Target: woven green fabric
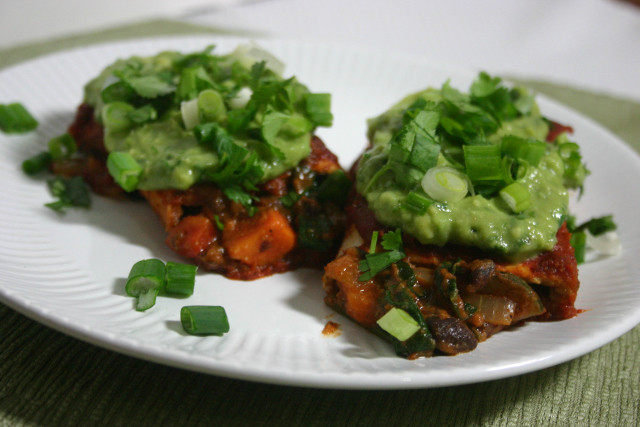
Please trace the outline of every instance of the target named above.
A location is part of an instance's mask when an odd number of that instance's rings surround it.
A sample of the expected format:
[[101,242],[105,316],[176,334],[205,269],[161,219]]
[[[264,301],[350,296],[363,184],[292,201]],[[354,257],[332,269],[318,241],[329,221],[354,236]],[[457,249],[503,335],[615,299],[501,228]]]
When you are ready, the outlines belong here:
[[[337,391],[274,386],[233,380],[189,372],[136,359],[96,347],[47,328],[0,304],[0,426],[76,425],[99,426],[188,426],[302,425],[306,426],[413,425],[459,426],[464,425],[511,426],[561,425],[626,426],[640,425],[640,359],[636,355],[640,344],[640,326],[609,344],[576,360],[548,369],[508,379],[464,386],[422,390],[390,391]],[[600,122],[640,151],[640,104],[549,83],[527,81],[527,85],[578,110]],[[0,68],[52,51],[98,42],[142,36],[214,32],[210,29],[169,21],[155,21],[86,35],[0,51]]]

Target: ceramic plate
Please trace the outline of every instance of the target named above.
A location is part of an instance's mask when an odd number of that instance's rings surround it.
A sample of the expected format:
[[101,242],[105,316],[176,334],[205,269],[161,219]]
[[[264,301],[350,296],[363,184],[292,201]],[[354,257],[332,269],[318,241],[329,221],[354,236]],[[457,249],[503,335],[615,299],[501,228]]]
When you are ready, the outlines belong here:
[[[41,121],[37,132],[21,136],[0,135],[0,181],[3,187],[0,214],[0,301],[44,324],[78,338],[132,356],[205,373],[269,383],[332,388],[385,389],[431,387],[477,382],[517,375],[555,365],[587,353],[622,335],[640,322],[640,264],[636,259],[640,245],[640,231],[636,216],[640,209],[640,159],[632,150],[606,130],[582,116],[541,96],[538,101],[545,115],[573,126],[592,174],[587,178],[585,196],[572,208],[580,219],[614,213],[624,250],[621,256],[597,260],[580,267],[581,288],[576,306],[587,311],[572,320],[550,323],[533,323],[497,334],[469,354],[409,361],[396,357],[390,346],[325,306],[319,271],[302,270],[249,282],[231,281],[213,274],[198,274],[195,293],[187,299],[159,298],[155,307],[144,313],[134,311],[133,300],[124,294],[124,280],[133,262],[150,257],[179,261],[164,244],[164,233],[152,210],[144,203],[116,201],[94,196],[92,208],[59,215],[42,205],[52,200],[43,179],[28,178],[19,170],[22,160],[43,150],[49,138],[65,132],[82,97],[82,85],[116,58],[154,53],[168,49],[194,51],[216,43],[218,53],[229,52],[241,39],[190,37],[140,40],[95,46],[46,56],[0,72],[0,103],[20,101]],[[287,63],[286,75],[295,75],[315,92],[332,92],[335,126],[318,132],[345,167],[350,165],[365,146],[365,119],[378,114],[405,95],[430,85],[439,86],[449,77],[455,87],[466,89],[477,72],[455,69],[417,57],[398,57],[381,52],[267,39],[259,42]],[[185,335],[179,323],[180,306],[197,304],[225,306],[232,330],[223,337],[197,337]],[[321,332],[329,319],[340,324],[340,336],[326,338]]]

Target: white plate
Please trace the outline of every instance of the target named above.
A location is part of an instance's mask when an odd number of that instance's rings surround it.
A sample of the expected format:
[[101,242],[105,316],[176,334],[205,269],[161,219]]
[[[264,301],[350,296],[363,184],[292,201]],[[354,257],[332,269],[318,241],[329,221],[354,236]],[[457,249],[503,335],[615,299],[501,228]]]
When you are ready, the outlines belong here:
[[[496,335],[469,354],[409,361],[396,357],[389,345],[324,306],[319,272],[303,270],[249,282],[230,281],[214,274],[199,274],[194,295],[186,299],[159,298],[155,307],[144,314],[135,311],[122,286],[132,263],[151,256],[173,261],[176,257],[163,243],[164,233],[151,210],[145,203],[120,202],[94,196],[92,210],[74,210],[61,217],[42,205],[51,200],[43,179],[28,178],[20,171],[20,161],[42,150],[49,138],[65,131],[82,96],[82,85],[115,58],[136,54],[151,54],[167,48],[193,52],[215,42],[219,53],[233,50],[239,39],[191,37],[132,41],[85,48],[47,56],[0,72],[0,104],[19,100],[42,122],[37,132],[23,136],[0,136],[0,181],[3,189],[0,210],[0,301],[49,326],[89,342],[136,357],[206,373],[270,383],[333,388],[360,388],[375,389],[431,387],[477,382],[517,375],[548,367],[585,354],[620,336],[640,322],[640,265],[637,261],[640,235],[636,214],[640,211],[640,157],[610,133],[580,115],[547,99],[538,99],[545,115],[572,125],[592,173],[587,182],[585,195],[575,209],[580,219],[614,212],[624,249],[622,256],[600,260],[580,268],[581,285],[577,307],[587,310],[574,319],[552,323],[533,323]],[[476,73],[448,68],[420,58],[396,57],[383,53],[275,40],[260,42],[287,63],[287,75],[295,74],[314,91],[333,93],[334,126],[319,133],[347,167],[365,146],[365,119],[380,113],[405,94],[452,78],[452,85],[466,89]],[[188,304],[222,305],[227,309],[232,331],[223,337],[196,337],[184,335],[179,324],[179,308]],[[321,332],[328,319],[340,323],[341,336],[327,339]]]

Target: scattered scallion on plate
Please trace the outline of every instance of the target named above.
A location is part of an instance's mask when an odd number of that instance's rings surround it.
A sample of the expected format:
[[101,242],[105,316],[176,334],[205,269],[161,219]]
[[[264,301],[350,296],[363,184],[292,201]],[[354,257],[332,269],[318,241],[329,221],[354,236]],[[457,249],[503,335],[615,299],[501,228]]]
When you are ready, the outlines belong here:
[[183,306],[180,313],[181,324],[186,332],[193,335],[221,335],[229,331],[229,324],[225,309],[220,306]]
[[164,288],[166,279],[166,266],[160,259],[147,259],[136,262],[131,269],[125,286],[125,290],[128,295],[136,298],[136,310],[140,311],[144,311],[155,305],[156,298],[159,292]]
[[193,294],[197,269],[197,265],[179,263],[168,261],[166,264],[166,289],[167,293],[186,296],[189,296]]
[[0,104],[0,130],[5,133],[10,134],[26,133],[36,129],[38,125],[37,121],[21,103],[12,103],[10,104]]

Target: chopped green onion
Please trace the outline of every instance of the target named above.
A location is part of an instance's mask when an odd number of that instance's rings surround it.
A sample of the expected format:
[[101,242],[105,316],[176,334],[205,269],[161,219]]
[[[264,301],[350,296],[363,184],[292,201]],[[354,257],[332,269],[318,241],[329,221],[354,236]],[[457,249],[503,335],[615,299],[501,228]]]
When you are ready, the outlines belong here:
[[193,335],[221,335],[229,331],[229,322],[224,308],[220,306],[185,306],[181,308],[180,314],[181,324],[186,332]]
[[179,99],[184,101],[193,99],[197,97],[198,89],[197,81],[196,76],[196,70],[202,67],[190,67],[183,69],[180,78],[177,89],[177,94]]
[[69,207],[90,207],[91,201],[89,191],[81,177],[77,176],[66,178],[58,176],[48,181],[49,188],[53,196],[59,198],[59,200],[44,205],[54,210],[60,212]]
[[372,232],[371,241],[369,250],[369,254],[375,254],[377,245],[378,236],[379,234],[377,230]]
[[383,316],[376,322],[382,329],[400,341],[405,341],[414,335],[420,328],[417,322],[405,311],[399,308],[393,307]]
[[201,92],[198,96],[197,103],[199,111],[205,122],[214,121],[222,121],[226,115],[226,109],[221,94],[212,89],[208,89]]
[[546,151],[548,144],[543,142],[532,139],[526,139],[510,135],[502,138],[501,145],[501,149],[502,153],[506,154],[518,160],[524,160],[533,166],[537,166],[544,155]]
[[125,286],[125,290],[128,295],[137,298],[136,306],[136,310],[140,311],[144,311],[152,307],[155,303],[156,297],[165,285],[166,268],[164,263],[158,259],[149,259],[139,261],[132,266]]
[[446,166],[442,166],[429,169],[422,179],[421,184],[424,191],[434,200],[442,202],[456,202],[462,200],[467,194],[469,189],[467,178],[464,174],[457,170]]
[[180,110],[183,122],[186,130],[191,130],[195,127],[200,123],[198,104],[198,98],[193,99],[188,101],[183,101],[180,106]]
[[101,95],[102,101],[106,104],[111,103],[116,101],[129,102],[134,95],[134,92],[132,88],[121,81],[118,81],[106,87],[102,90]]
[[150,105],[145,105],[136,109],[128,114],[127,116],[133,123],[137,124],[141,124],[149,122],[157,119],[157,112],[155,108]]
[[528,209],[531,205],[530,194],[527,188],[515,181],[514,183],[510,184],[499,191],[500,196],[504,202],[508,205],[513,212],[518,213]]
[[25,133],[33,130],[37,128],[38,124],[37,120],[33,117],[23,105],[19,103],[13,103],[9,104],[0,104],[0,130],[6,133]]
[[266,143],[272,144],[275,140],[284,124],[288,121],[291,116],[282,112],[271,110],[264,114],[261,123],[261,131],[263,139]]
[[[571,142],[563,142],[558,144],[558,152],[562,158],[564,165],[564,173],[563,175],[564,185],[570,188],[580,188],[582,185],[586,177],[590,172],[583,163],[578,144]],[[569,140],[566,137],[562,138],[558,138],[557,140]]]
[[504,170],[502,166],[502,159],[500,146],[495,145],[464,145],[463,148],[466,171],[466,173],[472,183],[491,181],[504,181],[505,177]]
[[402,208],[419,215],[424,215],[427,211],[428,207],[434,203],[434,201],[422,195],[412,191],[407,194],[407,195],[401,205]]
[[53,161],[60,160],[68,158],[77,151],[77,148],[75,140],[68,132],[59,136],[52,138],[48,143],[49,153]]
[[333,116],[331,112],[331,95],[327,93],[308,93],[304,95],[306,112],[308,117],[316,126],[332,126]]
[[133,123],[129,116],[135,109],[132,105],[121,101],[117,101],[106,104],[103,108],[101,115],[102,123],[106,129],[112,132],[119,132],[127,130],[131,127]]
[[574,252],[575,258],[577,263],[580,264],[584,263],[585,259],[586,249],[586,244],[587,236],[585,231],[574,232],[571,236],[570,241],[571,246],[574,248]]
[[166,263],[166,290],[168,293],[184,295],[185,296],[189,296],[193,294],[194,289],[197,266],[189,264],[177,263],[170,261]]
[[44,151],[29,158],[23,161],[22,168],[25,174],[32,176],[47,170],[51,162],[51,156],[48,152]]
[[136,189],[140,176],[142,172],[142,168],[134,158],[132,155],[126,152],[111,152],[107,159],[107,167],[111,175],[114,179],[125,191],[130,192]]

